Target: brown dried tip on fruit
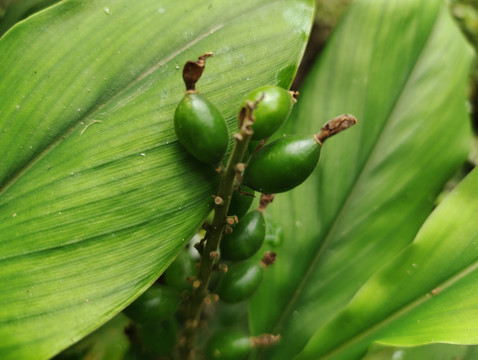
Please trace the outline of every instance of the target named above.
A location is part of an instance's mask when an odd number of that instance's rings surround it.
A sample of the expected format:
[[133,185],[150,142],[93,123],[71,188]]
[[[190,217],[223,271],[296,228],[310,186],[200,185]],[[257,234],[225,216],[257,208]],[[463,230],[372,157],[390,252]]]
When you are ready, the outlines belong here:
[[317,142],[321,145],[325,142],[325,140],[334,135],[348,128],[357,123],[356,118],[352,115],[348,114],[344,114],[336,117],[326,123],[321,129],[320,133],[314,135]]
[[275,252],[270,251],[266,251],[264,254],[263,259],[262,257],[261,262],[265,268],[266,267],[271,265],[275,262],[277,255]]
[[268,194],[262,193],[261,196],[260,201],[259,210],[264,211],[269,204],[274,200],[275,195],[273,194]]
[[228,266],[225,264],[221,263],[217,263],[213,266],[213,270],[218,272],[225,273],[228,271]]
[[252,344],[253,342],[253,347],[267,347],[278,343],[281,339],[281,335],[279,334],[275,335],[271,334],[261,334],[261,335],[254,337],[251,338]]
[[200,78],[204,70],[207,57],[208,58],[214,56],[213,52],[208,52],[200,56],[199,56],[197,61],[187,61],[184,66],[182,75],[187,91],[196,91],[195,85]]

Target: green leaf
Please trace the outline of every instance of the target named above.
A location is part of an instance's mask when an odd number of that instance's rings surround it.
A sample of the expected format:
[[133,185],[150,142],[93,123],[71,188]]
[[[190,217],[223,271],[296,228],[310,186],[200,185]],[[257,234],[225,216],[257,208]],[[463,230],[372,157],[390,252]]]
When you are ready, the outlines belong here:
[[470,360],[476,358],[478,347],[476,346],[453,345],[447,344],[433,344],[411,347],[392,347],[379,344],[376,344],[371,346],[366,356],[361,359],[364,360],[407,360],[428,359],[439,360],[466,359]]
[[130,350],[131,344],[125,330],[132,322],[124,315],[120,313],[114,317],[98,329],[52,359],[57,360],[90,359],[99,360],[124,360],[128,351]]
[[463,346],[443,344],[436,344],[405,348],[384,346],[385,345],[377,344],[370,348],[366,356],[361,359],[364,360],[388,360],[397,359],[404,360],[427,359],[441,360],[462,359],[467,352],[467,346]]
[[270,209],[269,226],[274,227],[275,239],[266,246],[278,253],[277,262],[266,273],[263,284],[252,300],[250,308],[251,328],[254,334],[266,332],[280,333],[283,340],[279,346],[259,354],[257,358],[290,359],[302,350],[314,332],[342,310],[365,281],[411,242],[433,208],[434,200],[446,181],[465,161],[471,139],[465,104],[465,89],[472,53],[451,19],[445,5],[436,1],[380,1],[362,0],[353,3],[303,88],[293,116],[286,130],[291,133],[314,133],[329,119],[341,113],[353,113],[358,119],[357,125],[325,143],[318,169],[306,183],[289,193],[278,195]]
[[[61,0],[4,0],[0,5],[0,37],[11,27],[16,23],[21,20]],[[2,10],[4,12],[2,15]],[[3,5],[4,9],[2,9]]]
[[316,332],[298,359],[315,359],[321,356],[325,358],[344,359],[353,358],[365,351],[370,343],[374,341],[395,346],[405,346],[441,342],[460,344],[478,344],[476,317],[478,313],[478,228],[476,218],[478,206],[478,167],[463,180],[445,200],[436,209],[423,226],[414,241],[390,263],[369,279],[354,297],[348,306],[330,322]]
[[193,235],[209,212],[217,178],[216,172],[192,159],[176,140],[172,122],[173,111],[185,91],[180,72],[184,63],[208,51],[214,52],[197,87],[225,114],[231,134],[237,128],[236,116],[242,97],[257,86],[268,83],[290,86],[310,31],[313,8],[311,0],[246,0],[231,6],[227,0],[199,2],[191,0],[177,4],[167,0],[107,1],[66,0],[34,15],[10,29],[0,41],[0,250],[0,359],[39,359],[48,358],[98,327],[131,302],[158,277]]

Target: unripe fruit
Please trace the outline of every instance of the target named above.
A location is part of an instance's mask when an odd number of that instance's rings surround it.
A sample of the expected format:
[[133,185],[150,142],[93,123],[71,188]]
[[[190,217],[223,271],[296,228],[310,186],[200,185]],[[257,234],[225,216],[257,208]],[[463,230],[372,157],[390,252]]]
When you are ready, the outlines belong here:
[[136,323],[141,323],[156,322],[173,316],[179,307],[180,295],[177,291],[169,287],[153,285],[145,292],[126,308],[123,311],[126,315]]
[[234,191],[231,200],[228,212],[228,215],[231,216],[235,215],[239,218],[243,217],[247,212],[251,205],[254,199],[254,190],[253,190],[246,186],[241,186],[239,189]]
[[255,291],[261,283],[264,269],[262,263],[256,260],[248,260],[230,266],[227,271],[221,279],[217,289],[217,293],[223,302],[233,303],[242,301],[250,297]]
[[208,340],[205,351],[206,351],[206,360],[212,360],[216,359],[225,360],[237,360],[244,359],[248,354],[252,348],[252,344],[249,336],[237,330],[229,330],[227,331],[223,331],[215,334]]
[[253,102],[260,101],[254,111],[255,120],[253,126],[252,125],[253,131],[252,140],[259,140],[270,137],[285,121],[288,117],[290,113],[295,100],[290,92],[277,86],[271,85],[265,85],[254,90],[248,94],[244,102],[249,101]]
[[228,130],[224,118],[214,105],[202,95],[195,91],[188,91],[178,105],[174,115],[174,123],[175,131],[179,141],[186,149],[189,153],[201,161],[212,165],[217,166],[223,158],[228,146]]
[[260,249],[264,240],[266,231],[266,226],[264,216],[262,210],[255,209],[244,216],[234,228],[232,233],[224,236],[220,243],[221,257],[226,260],[240,261],[248,259]]
[[190,290],[192,287],[192,285],[188,278],[194,277],[197,275],[196,264],[196,260],[192,256],[188,249],[184,249],[165,271],[163,277],[165,284],[179,291]]
[[170,355],[174,348],[176,341],[176,335],[179,329],[178,323],[175,318],[171,318],[158,322],[154,322],[138,325],[138,336],[140,339],[144,349],[149,353],[163,356]]
[[287,136],[279,139],[259,149],[251,158],[243,174],[243,183],[253,189],[264,193],[273,194],[288,191],[305,181],[315,168],[319,160],[321,147],[314,136]]

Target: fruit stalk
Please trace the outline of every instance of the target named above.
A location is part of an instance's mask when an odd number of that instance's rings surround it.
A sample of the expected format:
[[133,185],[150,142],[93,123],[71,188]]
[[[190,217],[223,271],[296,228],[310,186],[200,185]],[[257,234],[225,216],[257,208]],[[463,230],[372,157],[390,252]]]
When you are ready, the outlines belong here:
[[221,178],[218,192],[215,196],[214,218],[205,236],[205,243],[203,247],[199,247],[201,255],[197,278],[194,282],[194,286],[187,311],[187,318],[179,346],[179,351],[181,359],[195,359],[195,348],[200,317],[205,301],[208,296],[208,285],[218,253],[219,244],[227,224],[227,214],[237,176],[241,173],[243,164],[241,162],[245,154],[253,132],[251,126],[254,120],[253,112],[259,102],[247,102],[239,114],[239,132],[234,135],[236,142],[225,169],[221,170]]

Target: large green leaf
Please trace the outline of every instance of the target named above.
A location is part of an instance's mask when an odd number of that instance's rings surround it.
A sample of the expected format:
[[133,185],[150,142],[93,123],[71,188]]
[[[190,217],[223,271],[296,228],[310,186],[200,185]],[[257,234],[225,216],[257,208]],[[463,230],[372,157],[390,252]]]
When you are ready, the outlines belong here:
[[177,143],[172,124],[172,114],[184,91],[181,76],[182,64],[208,51],[214,52],[198,87],[225,114],[231,133],[236,129],[236,112],[244,94],[262,83],[276,83],[285,87],[290,85],[307,40],[312,19],[313,3],[309,0],[245,0],[232,6],[228,1],[190,1],[146,0],[139,1],[71,0],[62,2],[36,14],[14,26],[0,40],[0,272],[0,359],[42,359],[51,356],[96,328],[128,304],[151,284],[170,263],[208,214],[217,176],[214,170],[193,160]]
[[325,143],[319,168],[307,182],[292,192],[278,196],[271,208],[269,225],[275,228],[276,238],[269,245],[279,254],[276,264],[268,270],[263,285],[251,302],[251,328],[254,333],[270,332],[281,333],[283,340],[279,346],[258,354],[259,358],[290,359],[304,347],[314,332],[342,310],[364,282],[412,241],[418,230],[433,208],[434,200],[446,181],[464,161],[469,148],[470,134],[465,105],[465,89],[472,53],[449,16],[446,6],[437,1],[405,0],[383,1],[361,0],[352,4],[303,89],[294,115],[285,131],[299,133],[315,133],[325,121],[340,113],[353,113],[359,121],[357,125]]
[[413,243],[409,246],[366,283],[343,311],[314,335],[298,359],[316,359],[321,356],[325,358],[344,359],[354,358],[364,353],[371,342],[378,341],[385,344],[406,346],[439,342],[446,342],[458,344],[478,344],[478,325],[476,321],[478,313],[478,227],[476,220],[478,209],[478,169],[475,169],[435,210],[421,229]]

